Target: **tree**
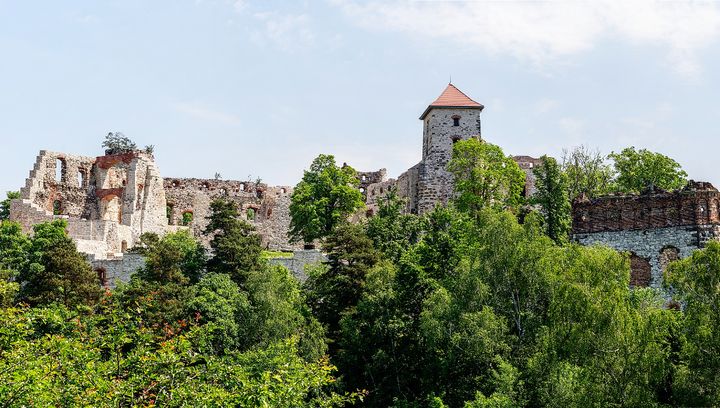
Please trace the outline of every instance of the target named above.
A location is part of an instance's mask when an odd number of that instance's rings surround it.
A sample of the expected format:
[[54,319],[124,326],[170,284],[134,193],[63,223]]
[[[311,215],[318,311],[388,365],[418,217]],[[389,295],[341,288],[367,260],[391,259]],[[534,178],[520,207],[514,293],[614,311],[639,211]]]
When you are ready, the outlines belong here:
[[614,167],[618,175],[616,180],[619,191],[630,193],[639,193],[648,188],[657,187],[664,190],[672,190],[679,189],[685,186],[687,182],[687,174],[676,161],[664,155],[643,149],[637,150],[633,147],[628,147],[617,153],[613,152],[608,157],[614,161]]
[[537,191],[533,197],[533,201],[540,205],[542,214],[545,221],[545,228],[547,235],[556,242],[560,243],[566,241],[571,227],[571,205],[568,196],[568,185],[567,176],[563,172],[555,159],[546,155],[541,157],[541,164],[532,170],[536,178],[536,185]]
[[343,224],[337,228],[328,236],[323,248],[327,255],[326,268],[321,269],[320,273],[311,275],[306,283],[306,290],[309,304],[319,321],[328,326],[331,339],[336,339],[339,321],[343,313],[356,306],[363,291],[366,274],[379,260],[379,255],[373,246],[373,242],[365,234],[363,226],[356,224]]
[[447,167],[454,177],[456,194],[455,203],[459,210],[473,214],[485,207],[505,208],[518,206],[522,199],[521,195],[524,186],[525,174],[511,157],[505,156],[500,147],[472,138],[467,140],[455,143],[453,147],[453,156]]
[[572,200],[584,193],[589,199],[610,193],[614,188],[613,182],[614,174],[612,167],[605,163],[605,157],[597,150],[592,150],[585,146],[574,147],[571,151],[563,150],[562,169],[568,180],[568,196]]
[[65,220],[56,220],[48,223],[39,224],[34,227],[34,234],[31,240],[29,255],[29,262],[20,272],[18,278],[22,284],[19,295],[21,299],[33,305],[46,304],[57,302],[69,307],[80,305],[91,305],[97,302],[101,293],[100,285],[97,277],[83,255],[77,252],[75,244],[67,235],[65,231],[67,225]]
[[106,149],[105,152],[106,155],[112,155],[128,153],[137,150],[136,144],[122,133],[120,132],[109,132],[106,136],[102,146]]
[[390,189],[386,195],[378,200],[378,212],[367,221],[367,234],[373,241],[375,247],[386,257],[394,262],[398,262],[404,253],[408,251],[413,244],[417,243],[420,233],[420,221],[417,215],[403,213],[405,202],[399,197],[394,189]]
[[289,233],[292,240],[296,242],[302,240],[308,245],[317,239],[321,239],[329,235],[338,225],[347,221],[348,217],[364,205],[361,192],[357,188],[358,181],[356,171],[350,166],[337,167],[334,156],[321,154],[312,163],[309,170],[305,171],[302,179],[294,189],[291,199],[290,210],[291,220]]
[[681,347],[682,364],[678,367],[675,393],[679,404],[690,406],[708,406],[717,404],[720,399],[720,328],[717,324],[720,320],[720,242],[710,241],[705,248],[694,252],[690,257],[671,263],[665,275],[666,285],[674,290],[676,299],[685,305]]
[[218,273],[227,273],[239,285],[243,288],[249,272],[262,270],[264,265],[262,254],[261,238],[250,224],[240,219],[236,203],[223,198],[217,198],[210,204],[211,214],[208,218],[209,222],[204,232],[207,235],[213,235],[210,244],[213,251],[213,257],[208,261],[207,266],[208,271]]
[[17,199],[21,198],[20,192],[16,191],[11,191],[6,193],[7,197],[5,200],[0,201],[0,223],[4,220],[8,220],[10,215],[10,207],[12,199]]
[[206,260],[203,247],[188,231],[182,230],[177,232],[170,233],[155,242],[156,236],[150,235],[144,236],[142,242],[148,245],[144,250],[146,263],[144,268],[138,273],[139,277],[149,282],[169,283],[171,282],[186,285],[191,282],[197,282],[202,274]]

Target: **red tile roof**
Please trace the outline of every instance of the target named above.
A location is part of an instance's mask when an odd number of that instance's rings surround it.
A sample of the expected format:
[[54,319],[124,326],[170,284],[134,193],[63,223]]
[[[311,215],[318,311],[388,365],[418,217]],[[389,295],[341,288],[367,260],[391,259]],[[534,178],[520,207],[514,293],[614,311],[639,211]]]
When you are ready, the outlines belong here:
[[460,107],[479,108],[481,111],[484,107],[483,105],[471,99],[452,84],[448,84],[446,88],[438,98],[433,102],[432,102],[421,116],[420,119],[424,119],[431,108],[440,107]]

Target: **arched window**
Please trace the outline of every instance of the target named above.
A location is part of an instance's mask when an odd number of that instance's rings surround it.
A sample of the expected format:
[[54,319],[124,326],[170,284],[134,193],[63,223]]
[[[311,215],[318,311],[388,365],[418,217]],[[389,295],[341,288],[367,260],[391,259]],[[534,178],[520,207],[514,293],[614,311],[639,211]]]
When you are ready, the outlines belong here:
[[65,180],[66,172],[66,161],[63,159],[58,158],[56,161],[56,175],[55,173],[56,178],[56,182],[59,183],[63,182]]
[[648,287],[651,281],[651,266],[648,260],[645,258],[640,257],[633,253],[631,253],[630,260],[631,275],[630,278],[630,285],[633,287]]
[[191,224],[193,220],[193,212],[189,211],[185,211],[182,215],[182,224],[183,226],[187,226]]
[[108,284],[106,274],[106,269],[104,268],[97,268],[95,271],[97,275],[100,285],[106,288]]
[[242,183],[241,185],[240,183],[239,190],[241,191],[245,191],[246,189],[246,187],[244,183]]
[[83,188],[87,186],[86,173],[86,171],[81,169],[81,170],[78,171],[78,187]]
[[128,246],[127,241],[123,240],[121,243],[121,252],[123,253],[127,252]]
[[170,203],[168,203],[166,207],[166,215],[168,222],[169,225],[173,225],[173,213],[174,205]]
[[455,127],[460,126],[460,121],[461,117],[457,115],[453,115],[455,116],[452,116],[453,122],[453,126]]
[[59,200],[54,200],[53,203],[53,215],[61,215],[62,213],[62,202]]
[[254,208],[248,208],[246,212],[246,216],[247,220],[251,221],[255,221],[256,211]]

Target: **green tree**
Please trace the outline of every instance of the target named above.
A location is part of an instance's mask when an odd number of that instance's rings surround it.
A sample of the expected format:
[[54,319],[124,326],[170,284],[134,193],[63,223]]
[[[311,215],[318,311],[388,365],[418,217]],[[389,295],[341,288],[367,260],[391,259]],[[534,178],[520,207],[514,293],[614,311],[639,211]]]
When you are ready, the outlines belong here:
[[211,203],[209,221],[204,233],[212,236],[210,244],[214,254],[207,264],[208,271],[218,273],[227,273],[237,283],[242,287],[250,272],[263,270],[263,265],[261,239],[252,226],[239,218],[239,214],[235,203],[226,199],[218,198]]
[[453,156],[447,167],[454,177],[457,196],[455,202],[458,209],[473,214],[486,207],[493,207],[497,208],[514,207],[521,203],[525,177],[524,173],[513,159],[504,155],[500,147],[472,138],[467,140],[455,143],[453,147]]
[[379,261],[379,255],[373,246],[373,242],[365,234],[363,226],[356,224],[344,224],[335,229],[327,238],[324,247],[328,260],[325,268],[321,268],[319,273],[311,275],[305,285],[309,304],[318,320],[328,326],[331,339],[336,339],[339,321],[343,313],[356,306],[361,296],[367,272]]
[[562,162],[562,168],[568,180],[568,194],[571,201],[583,194],[590,198],[601,196],[609,193],[614,190],[614,171],[605,161],[605,157],[597,150],[592,150],[585,146],[579,146],[569,151],[564,150]]
[[109,132],[106,136],[104,141],[101,146],[105,148],[105,154],[108,155],[122,154],[135,151],[137,147],[135,143],[123,134],[120,132]]
[[418,241],[420,233],[420,223],[418,215],[404,214],[405,202],[397,194],[395,189],[390,189],[386,195],[378,200],[378,212],[374,216],[370,217],[367,223],[367,234],[373,241],[375,247],[386,257],[394,262],[398,262],[402,256]]
[[547,235],[555,241],[559,243],[566,241],[572,225],[571,212],[571,205],[568,196],[568,185],[567,176],[563,172],[555,159],[546,155],[541,157],[541,164],[532,170],[536,178],[536,185],[537,191],[533,197],[533,202],[539,204],[545,223],[545,228]]
[[187,305],[192,296],[191,282],[197,282],[203,274],[205,262],[204,248],[186,230],[165,235],[160,239],[153,235],[144,235],[142,241],[146,245],[143,250],[145,257],[145,266],[132,276],[129,284],[121,286],[116,292],[121,308],[134,311],[139,319],[158,335],[163,335],[183,328],[190,317]]
[[11,191],[6,193],[7,199],[0,201],[0,222],[9,219],[10,213],[10,207],[12,199],[17,199],[21,198],[20,192],[16,191]]
[[684,304],[684,317],[681,335],[681,351],[682,361],[678,368],[675,392],[678,404],[692,406],[715,406],[720,399],[720,328],[718,324],[720,320],[720,243],[711,240],[704,249],[696,251],[689,257],[679,261],[671,263],[665,275],[665,283],[674,290],[676,299]]
[[241,324],[241,338],[245,348],[269,345],[289,337],[295,337],[299,340],[298,345],[301,355],[311,361],[316,360],[325,354],[326,348],[323,328],[311,314],[309,309],[305,306],[302,292],[298,281],[291,275],[287,269],[278,265],[271,265],[262,271],[250,273],[246,283],[247,292],[251,307],[251,313]]
[[226,274],[220,274],[210,273],[202,278],[192,289],[193,294],[188,303],[189,316],[195,315],[199,322],[206,327],[206,335],[202,337],[206,345],[216,354],[222,354],[239,348],[243,340],[241,336],[241,325],[248,320],[250,313],[250,305],[247,294],[241,290],[237,284]]
[[665,190],[672,190],[679,189],[685,186],[687,182],[687,174],[676,161],[664,155],[643,149],[637,150],[633,147],[628,147],[617,153],[613,152],[608,157],[614,161],[614,167],[617,173],[617,185],[620,191],[628,193],[639,193],[647,188],[656,187]]
[[291,221],[289,236],[295,241],[303,240],[307,245],[317,239],[321,239],[329,235],[338,225],[347,221],[348,217],[364,205],[361,192],[357,188],[358,181],[356,171],[350,166],[337,167],[333,155],[319,155],[312,163],[309,170],[305,171],[302,179],[295,188],[292,194],[290,208]]
[[34,228],[34,234],[31,240],[28,264],[19,272],[18,279],[21,283],[20,299],[34,305],[47,304],[57,302],[69,307],[80,305],[91,305],[97,302],[101,293],[100,285],[97,277],[83,255],[77,252],[75,244],[67,235],[65,230],[67,225],[64,220],[56,220],[49,223],[38,224]]
[[168,234],[156,241],[153,236],[144,236],[142,242],[149,245],[144,251],[146,263],[144,268],[137,273],[141,279],[151,282],[167,283],[171,282],[185,285],[189,283],[198,281],[203,271],[206,262],[204,248],[188,231],[184,230]]

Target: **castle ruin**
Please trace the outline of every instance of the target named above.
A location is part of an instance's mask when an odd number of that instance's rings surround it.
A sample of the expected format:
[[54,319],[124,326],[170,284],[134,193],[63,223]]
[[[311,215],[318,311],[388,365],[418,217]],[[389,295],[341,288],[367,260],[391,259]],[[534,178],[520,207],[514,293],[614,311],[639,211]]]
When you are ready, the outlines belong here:
[[[140,151],[118,152],[108,151],[101,157],[86,157],[46,151],[41,151],[21,193],[21,198],[11,201],[11,220],[19,222],[28,233],[35,224],[60,218],[67,220],[67,232],[77,243],[78,250],[86,254],[102,282],[111,286],[118,280],[124,281],[143,264],[142,257],[127,251],[137,244],[143,232],[162,234],[187,228],[207,246],[208,238],[203,233],[210,214],[210,204],[215,198],[223,197],[237,203],[242,218],[256,228],[266,249],[295,252],[295,259],[279,260],[301,277],[303,264],[319,259],[320,255],[301,252],[302,244],[289,241],[288,233],[290,224],[289,205],[293,189],[289,186],[272,186],[256,181],[184,178],[162,178],[151,154]],[[690,182],[685,189],[675,192],[652,190],[640,195],[607,196],[592,200],[580,199],[573,202],[573,238],[583,245],[602,244],[631,254],[631,285],[661,288],[663,271],[670,261],[688,256],[693,250],[703,247],[708,240],[720,237],[720,194],[711,184]],[[358,172],[360,190],[366,203],[367,217],[377,212],[379,199],[394,189],[406,202],[406,213],[424,214],[439,204],[446,204],[453,196],[453,178],[446,169],[455,142],[472,138],[481,139],[481,114],[483,107],[450,83],[439,97],[427,107],[420,117],[423,122],[422,160],[395,179],[388,178],[386,170]],[[526,175],[525,196],[530,198],[535,192],[533,169],[541,160],[528,156],[513,156]]]

